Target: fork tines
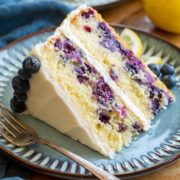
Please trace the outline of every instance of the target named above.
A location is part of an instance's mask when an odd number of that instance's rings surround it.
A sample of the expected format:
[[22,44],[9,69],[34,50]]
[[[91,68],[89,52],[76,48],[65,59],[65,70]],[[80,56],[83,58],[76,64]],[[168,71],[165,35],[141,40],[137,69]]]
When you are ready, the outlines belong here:
[[38,140],[39,138],[38,134],[33,129],[17,118],[10,112],[1,104],[0,105],[0,134],[7,140],[13,144],[19,146],[29,145],[32,144]]
[[21,133],[20,128],[24,128],[23,127],[13,116],[1,103],[0,106],[0,123],[1,127],[0,132],[2,135],[6,132],[7,135],[7,133],[11,135],[15,138],[17,137],[17,135]]

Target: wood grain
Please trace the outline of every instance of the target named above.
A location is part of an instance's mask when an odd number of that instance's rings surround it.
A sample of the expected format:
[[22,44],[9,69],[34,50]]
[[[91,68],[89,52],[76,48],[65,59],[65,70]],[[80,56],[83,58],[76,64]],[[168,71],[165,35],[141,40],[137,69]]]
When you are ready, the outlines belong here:
[[[176,34],[168,33],[157,28],[153,25],[145,14],[141,0],[129,0],[129,1],[123,4],[100,12],[105,20],[106,20],[110,23],[124,24],[139,28],[145,31],[160,35],[161,36],[170,41],[176,45],[180,47],[180,35]],[[180,160],[177,160],[177,161],[166,167],[146,175],[140,176],[142,177],[131,178],[131,180],[180,180]],[[55,178],[45,175],[44,175],[34,172],[31,178],[31,180],[59,180],[59,178]]]

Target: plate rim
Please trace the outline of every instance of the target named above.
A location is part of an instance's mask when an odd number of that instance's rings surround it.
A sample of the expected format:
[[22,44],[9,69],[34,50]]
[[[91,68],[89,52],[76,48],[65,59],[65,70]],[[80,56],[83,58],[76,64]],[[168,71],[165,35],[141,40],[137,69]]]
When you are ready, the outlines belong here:
[[[63,176],[87,178],[92,178],[96,177],[92,174],[74,174],[66,172],[63,172],[45,167],[40,166],[33,163],[29,161],[18,156],[10,151],[6,150],[4,147],[0,146],[0,150],[12,159],[21,164],[35,171],[54,176],[58,176],[59,175]],[[138,175],[140,175],[156,170],[165,166],[171,163],[180,158],[180,153],[179,153],[175,155],[169,158],[168,158],[164,161],[155,165],[139,170],[127,173],[119,174],[115,174],[116,176],[121,177],[130,177]],[[130,26],[118,24],[109,24],[114,28],[131,28],[131,29],[146,35],[151,36],[168,44],[179,51],[180,51],[180,48],[174,44],[169,41],[158,35],[153,34],[149,32],[144,31],[138,28],[135,28]],[[36,32],[31,33],[16,40],[12,42],[4,47],[0,49],[0,53],[6,50],[16,44],[31,37],[35,36],[39,34],[50,32],[55,30],[57,28],[55,27],[50,27],[52,28],[47,28],[40,30]]]

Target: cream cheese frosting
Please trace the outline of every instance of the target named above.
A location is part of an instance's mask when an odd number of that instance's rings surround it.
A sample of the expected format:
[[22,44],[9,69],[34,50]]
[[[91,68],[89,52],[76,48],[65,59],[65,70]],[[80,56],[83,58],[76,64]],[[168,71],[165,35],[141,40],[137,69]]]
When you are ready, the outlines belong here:
[[39,71],[34,75],[33,75],[29,81],[31,89],[27,94],[29,99],[26,101],[27,109],[27,113],[32,115],[37,118],[38,118],[47,123],[61,132],[70,135],[73,139],[78,140],[83,143],[100,152],[103,154],[112,158],[114,157],[114,151],[105,144],[98,140],[98,137],[90,132],[90,127],[84,123],[86,121],[81,120],[78,116],[75,108],[71,102],[67,98],[67,97],[61,89],[61,88],[56,82],[51,79],[49,75],[46,71],[46,64],[44,64],[42,52],[43,48],[43,44],[37,44],[32,50],[29,55],[37,57],[41,63],[41,67]]

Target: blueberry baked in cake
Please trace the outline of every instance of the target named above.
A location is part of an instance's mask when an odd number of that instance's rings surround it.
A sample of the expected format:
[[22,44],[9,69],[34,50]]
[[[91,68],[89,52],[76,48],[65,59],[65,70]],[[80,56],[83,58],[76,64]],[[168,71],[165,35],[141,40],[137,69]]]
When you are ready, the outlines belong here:
[[152,118],[157,114],[160,109],[164,108],[171,102],[175,102],[175,97],[148,67],[143,64],[126,46],[120,38],[115,32],[102,18],[96,11],[89,7],[81,6],[70,13],[60,26],[56,29],[55,33],[44,42],[36,45],[25,59],[17,76],[13,79],[12,83],[14,90],[14,96],[11,101],[11,106],[14,112],[25,112],[49,124],[61,132],[66,134],[106,156],[113,158],[116,152],[119,152],[123,146],[128,146],[133,136],[149,129]]

